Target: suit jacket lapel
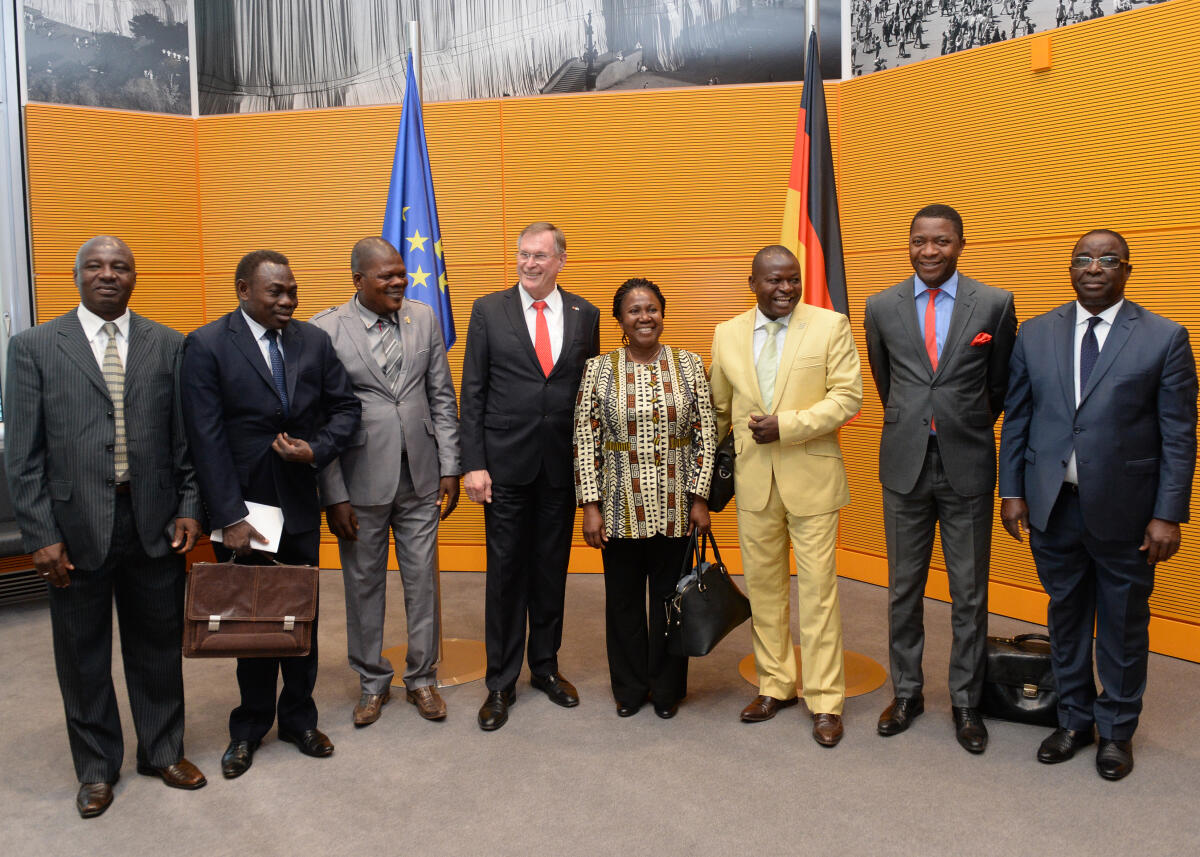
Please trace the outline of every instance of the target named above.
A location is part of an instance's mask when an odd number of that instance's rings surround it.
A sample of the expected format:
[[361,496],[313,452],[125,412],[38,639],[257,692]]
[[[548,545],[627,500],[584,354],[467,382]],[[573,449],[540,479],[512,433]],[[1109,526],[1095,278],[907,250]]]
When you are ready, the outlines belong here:
[[372,351],[365,327],[359,310],[353,298],[340,308],[338,314],[339,322],[354,345],[362,362],[368,369],[379,385],[381,389],[390,392],[390,386]]
[[911,277],[897,288],[898,303],[897,312],[902,326],[910,340],[913,348],[932,377],[933,373],[933,368],[928,355],[917,319],[914,295],[915,291],[915,280]]
[[63,325],[59,330],[59,346],[72,361],[76,363],[84,374],[105,396],[109,396],[109,391],[90,344],[87,340],[77,314],[72,311],[63,316]]
[[300,329],[295,322],[288,324],[284,329],[282,338],[283,344],[285,375],[285,383],[290,410],[295,400],[295,393],[301,360],[305,342],[305,337],[300,333]]
[[561,303],[563,315],[563,332],[562,343],[559,356],[551,373],[552,376],[565,362],[564,358],[571,342],[573,342],[576,330],[579,324],[579,309],[574,297],[569,295],[560,289],[562,297]]
[[1074,386],[1074,327],[1075,305],[1072,303],[1058,309],[1059,317],[1054,324],[1054,346],[1060,381],[1068,412],[1074,412],[1076,408]]
[[136,379],[147,373],[150,364],[149,357],[151,348],[149,324],[141,317],[131,312],[131,319],[129,329],[129,339],[125,364],[125,380],[127,390]]
[[412,363],[413,356],[417,353],[419,334],[418,324],[412,320],[412,316],[407,314],[403,304],[397,316],[398,327],[401,349],[400,380],[398,387],[402,389]]
[[[777,409],[780,398],[779,393],[785,386],[792,363],[807,330],[809,323],[805,304],[798,303],[793,310],[785,336],[784,346],[777,372],[773,398],[775,403],[763,403],[768,409],[768,413],[774,413]],[[757,383],[757,370],[755,373]]]
[[228,328],[231,341],[266,384],[271,392],[277,394],[271,372],[267,366],[260,349],[243,317],[240,310],[235,310],[229,315]]
[[[524,318],[522,301],[518,291],[521,286],[517,285],[505,293],[504,310],[509,320],[526,356],[538,373],[542,373],[542,369],[528,332],[528,328]],[[566,342],[564,325],[564,343]]]
[[752,309],[735,318],[734,342],[745,342],[742,361],[744,375],[742,387],[754,391],[755,400],[759,407],[758,412],[764,414],[769,412],[768,404],[764,403],[762,392],[759,385],[755,360],[754,347],[755,324],[757,316],[757,309]]
[[946,339],[943,345],[935,376],[940,375],[959,347],[964,331],[967,327],[977,301],[976,288],[968,279],[960,275],[959,282]]
[[1101,349],[1086,386],[1080,393],[1080,407],[1085,402],[1088,396],[1105,374],[1113,365],[1119,353],[1128,341],[1135,326],[1137,318],[1140,314],[1140,308],[1127,299],[1119,311]]

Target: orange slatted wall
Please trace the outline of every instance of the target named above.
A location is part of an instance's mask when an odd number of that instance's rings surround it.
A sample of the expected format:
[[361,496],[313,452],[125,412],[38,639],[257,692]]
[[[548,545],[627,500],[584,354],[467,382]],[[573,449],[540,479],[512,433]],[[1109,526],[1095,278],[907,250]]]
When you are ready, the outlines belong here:
[[[1200,0],[1171,0],[1165,4],[1052,32],[1052,69],[1031,71],[1031,39],[1017,40],[826,86],[840,194],[852,317],[861,346],[861,307],[866,296],[908,274],[905,242],[909,217],[920,205],[939,200],[956,206],[966,219],[968,246],[960,265],[966,273],[1015,292],[1021,319],[1070,299],[1065,260],[1075,236],[1096,225],[1116,228],[1130,237],[1135,265],[1129,296],[1200,331],[1192,261],[1200,255],[1200,112],[1196,108],[1200,82]],[[616,347],[620,335],[608,312],[614,287],[629,276],[646,276],[661,284],[668,300],[667,340],[707,356],[713,324],[752,305],[745,278],[753,251],[777,240],[801,87],[789,84],[648,91],[429,104],[425,120],[460,337],[474,297],[514,282],[512,251],[519,228],[535,219],[552,219],[568,234],[568,263],[560,282],[602,308],[602,348]],[[190,119],[37,104],[27,107],[38,318],[48,318],[73,305],[71,255],[84,238],[101,231],[124,236],[137,254],[140,277],[133,308],[186,331],[233,308],[232,269],[244,251],[267,246],[289,255],[301,287],[301,318],[349,297],[348,252],[356,239],[379,231],[400,109],[390,106]],[[842,434],[854,499],[842,518],[839,560],[844,575],[886,584],[876,460],[881,408],[869,379],[863,416]],[[1187,525],[1183,553],[1158,572],[1153,640],[1156,650],[1200,660],[1200,527]],[[1027,550],[998,534],[992,580],[993,610],[1044,622],[1044,603]],[[482,514],[465,501],[442,529],[443,568],[482,569]],[[600,559],[579,540],[571,566],[576,571],[598,571]],[[716,533],[732,549],[736,536],[731,509],[718,517]],[[945,574],[932,575],[929,594],[946,597]],[[450,354],[456,379],[461,366],[462,339]],[[331,538],[321,553],[325,564],[338,564]]]

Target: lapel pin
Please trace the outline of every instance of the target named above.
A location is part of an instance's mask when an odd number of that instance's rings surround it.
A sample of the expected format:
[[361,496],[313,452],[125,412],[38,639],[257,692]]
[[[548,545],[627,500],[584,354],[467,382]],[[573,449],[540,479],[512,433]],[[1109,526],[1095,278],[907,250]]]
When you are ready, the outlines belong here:
[[404,320],[406,324],[411,324],[411,318],[408,316],[404,316]]

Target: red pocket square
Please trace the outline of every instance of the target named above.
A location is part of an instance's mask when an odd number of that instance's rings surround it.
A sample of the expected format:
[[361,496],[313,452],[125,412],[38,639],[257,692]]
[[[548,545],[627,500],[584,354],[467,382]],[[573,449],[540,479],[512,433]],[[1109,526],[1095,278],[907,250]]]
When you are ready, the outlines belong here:
[[978,346],[986,344],[992,340],[992,336],[986,332],[980,332],[970,343],[971,346]]

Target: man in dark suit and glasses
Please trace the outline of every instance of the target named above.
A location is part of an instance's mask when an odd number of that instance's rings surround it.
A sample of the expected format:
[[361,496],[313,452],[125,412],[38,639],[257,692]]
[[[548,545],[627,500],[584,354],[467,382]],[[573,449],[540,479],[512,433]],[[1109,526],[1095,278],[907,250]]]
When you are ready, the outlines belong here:
[[[1098,229],[1081,236],[1071,253],[1070,276],[1078,299],[1024,323],[1014,346],[1000,450],[1001,519],[1006,530],[1018,541],[1026,531],[1041,583],[1049,596],[1048,620],[1053,670],[1060,696],[1058,728],[1041,743],[1036,758],[1046,764],[1062,763],[1100,736],[1096,765],[1101,778],[1123,779],[1134,767],[1131,740],[1137,727],[1147,677],[1149,605],[1156,565],[1177,553],[1181,540],[1180,522],[1187,521],[1196,454],[1197,377],[1187,329],[1124,298],[1124,288],[1132,269],[1127,241],[1112,230]],[[1102,687],[1098,695],[1093,674],[1092,640],[1095,628],[1095,672]]]
[[184,559],[200,532],[200,501],[179,411],[178,365],[183,335],[127,310],[137,276],[133,255],[121,239],[99,235],[79,249],[73,275],[82,300],[76,309],[12,338],[8,350],[6,464],[15,515],[38,572],[48,581],[55,660],[76,772],[81,784],[75,805],[83,818],[98,816],[110,806],[123,759],[123,737],[111,675],[111,616],[115,597],[127,686],[137,739],[137,771],[183,789],[199,789],[207,780],[183,755],[184,710],[181,659]]
[[[297,285],[286,256],[263,249],[247,254],[237,265],[235,279],[239,308],[191,333],[186,340],[182,371],[184,419],[197,467],[197,477],[211,527],[223,527],[223,545],[217,547],[217,557],[246,556],[265,540],[247,520],[247,501],[283,508],[283,532],[275,559],[283,564],[318,564],[320,513],[317,485],[318,470],[337,458],[359,427],[361,407],[326,332],[292,318],[297,305]],[[221,761],[225,778],[238,777],[250,767],[254,752],[277,717],[279,737],[313,757],[331,756],[334,746],[317,727],[317,709],[312,697],[317,671],[317,629],[314,621],[310,654],[291,658],[239,658],[237,672],[241,703],[230,715],[230,742]],[[277,680],[281,673],[284,687],[276,700]]]
[[557,653],[561,643],[566,580],[575,516],[573,456],[573,408],[586,361],[599,352],[599,312],[593,304],[558,287],[556,277],[567,261],[564,233],[550,223],[538,222],[525,228],[517,239],[517,286],[476,299],[472,309],[464,358],[460,421],[464,486],[469,499],[484,504],[487,559],[485,626],[487,698],[477,718],[484,731],[499,729],[507,720],[523,658],[528,623],[528,656],[532,685],[564,708],[579,704],[576,689],[559,673]]
[[1012,293],[973,280],[956,269],[965,244],[962,217],[948,205],[929,205],[919,211],[910,224],[909,253],[915,275],[868,298],[864,315],[869,362],[884,408],[879,460],[889,569],[889,649],[894,698],[878,720],[877,731],[885,737],[903,732],[924,709],[922,659],[924,641],[923,602],[936,528],[940,527],[952,602],[952,643],[949,674],[950,699],[958,742],[971,753],[983,753],[989,736],[978,710],[984,677],[988,583],[996,472],[995,423],[1002,409],[1017,324]]

